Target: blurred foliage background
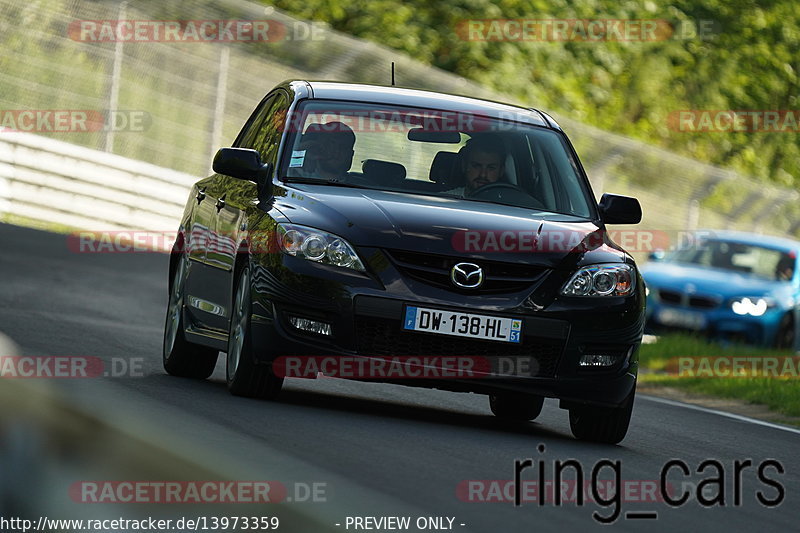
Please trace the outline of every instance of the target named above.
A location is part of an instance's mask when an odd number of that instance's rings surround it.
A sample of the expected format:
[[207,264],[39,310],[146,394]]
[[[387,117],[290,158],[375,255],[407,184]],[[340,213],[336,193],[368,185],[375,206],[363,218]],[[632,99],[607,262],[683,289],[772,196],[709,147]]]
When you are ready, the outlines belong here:
[[[447,70],[546,110],[551,110],[595,126],[657,144],[684,155],[746,173],[779,185],[800,188],[800,145],[797,132],[682,132],[669,129],[667,121],[670,113],[681,110],[800,110],[800,7],[795,0],[762,1],[680,0],[673,2],[597,0],[451,0],[446,2],[381,0],[260,0],[292,15],[329,23],[334,29],[389,46],[425,63]],[[582,42],[467,41],[456,30],[461,22],[472,19],[519,19],[660,19],[669,21],[676,30],[669,39],[653,42]]]
[[[0,109],[132,110],[148,114],[147,127],[140,131],[62,133],[42,131],[41,135],[200,176],[210,173],[210,163],[219,146],[228,146],[263,95],[278,82],[290,78],[388,84],[391,63],[396,62],[399,85],[535,106],[553,113],[568,133],[586,169],[596,197],[606,191],[638,197],[644,209],[643,227],[668,231],[707,228],[735,229],[800,237],[800,158],[797,132],[766,133],[684,132],[671,129],[669,119],[682,110],[800,110],[797,74],[800,60],[798,41],[800,10],[787,0],[760,7],[742,0],[732,7],[717,0],[666,5],[637,1],[585,0],[574,7],[565,1],[456,0],[446,3],[388,0],[291,0],[142,0],[124,3],[117,0],[0,0]],[[79,20],[269,20],[286,29],[286,36],[265,42],[99,42],[74,38],[68,28]],[[568,19],[661,21],[675,32],[663,41],[468,41],[462,29],[466,21],[487,19],[562,20]],[[5,177],[34,188],[36,178],[5,169]],[[320,32],[309,37],[312,26]]]

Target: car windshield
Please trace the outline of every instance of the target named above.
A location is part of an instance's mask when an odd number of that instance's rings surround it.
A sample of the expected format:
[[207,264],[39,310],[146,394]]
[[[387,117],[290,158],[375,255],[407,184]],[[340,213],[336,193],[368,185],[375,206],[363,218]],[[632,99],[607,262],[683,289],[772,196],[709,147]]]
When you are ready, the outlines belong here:
[[793,278],[795,265],[795,258],[789,253],[775,249],[751,244],[721,240],[705,240],[690,248],[677,250],[666,256],[665,261],[670,262],[697,265],[749,274],[773,281],[787,281]]
[[393,106],[322,100],[302,102],[289,122],[291,133],[282,163],[281,175],[288,179],[348,185],[383,190],[489,202],[587,218],[592,216],[591,195],[561,134],[546,128],[475,114]]

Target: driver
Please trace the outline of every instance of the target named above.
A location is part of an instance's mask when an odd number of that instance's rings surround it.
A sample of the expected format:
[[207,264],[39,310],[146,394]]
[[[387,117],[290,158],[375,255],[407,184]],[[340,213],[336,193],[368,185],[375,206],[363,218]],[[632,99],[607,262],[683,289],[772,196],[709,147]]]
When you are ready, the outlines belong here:
[[481,137],[468,140],[462,152],[462,170],[465,177],[465,186],[446,191],[444,193],[468,196],[480,188],[498,181],[505,175],[504,165],[507,153],[503,143],[496,137]]
[[301,138],[300,148],[305,151],[303,165],[294,171],[301,177],[319,177],[330,180],[345,177],[351,166],[354,153],[355,135],[352,129],[340,122],[331,122],[324,124],[311,124]]
[[780,281],[789,281],[793,278],[794,272],[794,258],[787,254],[783,254],[776,267],[776,279]]

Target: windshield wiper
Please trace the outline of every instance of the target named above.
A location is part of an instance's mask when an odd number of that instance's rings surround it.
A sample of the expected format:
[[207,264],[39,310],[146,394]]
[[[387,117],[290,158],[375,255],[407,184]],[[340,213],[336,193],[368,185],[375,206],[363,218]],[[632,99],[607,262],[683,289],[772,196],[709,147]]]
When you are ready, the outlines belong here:
[[321,185],[331,185],[354,188],[370,188],[342,181],[335,178],[331,179],[303,177],[284,177],[280,179],[286,183],[295,183]]

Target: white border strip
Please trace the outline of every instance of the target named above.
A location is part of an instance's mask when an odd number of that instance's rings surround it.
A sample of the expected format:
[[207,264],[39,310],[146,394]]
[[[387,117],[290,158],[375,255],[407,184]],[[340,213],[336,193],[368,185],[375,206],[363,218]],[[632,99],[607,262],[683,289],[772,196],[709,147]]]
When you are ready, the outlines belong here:
[[688,403],[680,402],[648,395],[637,395],[637,399],[640,398],[658,403],[685,408],[717,415],[745,422],[751,423],[800,435],[800,429],[778,424],[768,422],[736,414],[717,410]]

